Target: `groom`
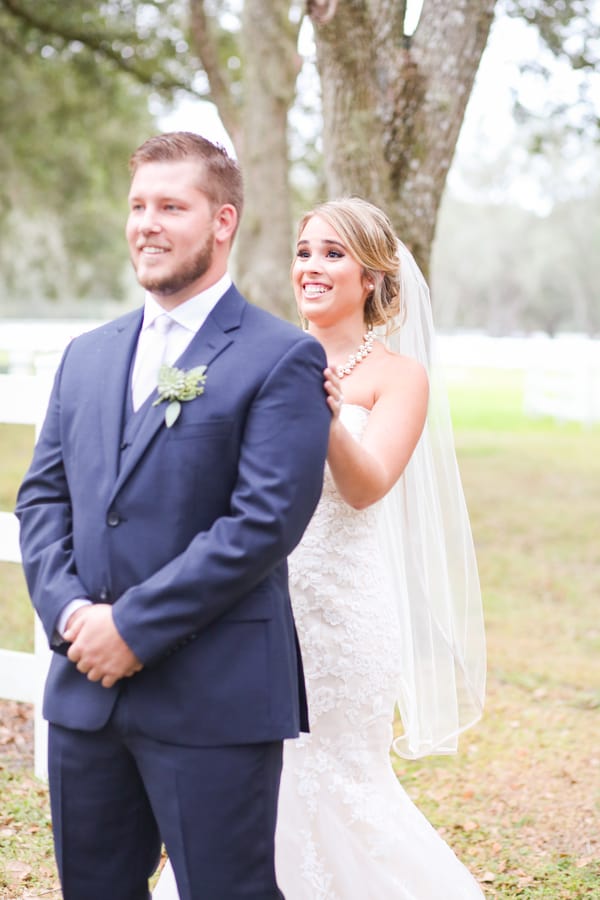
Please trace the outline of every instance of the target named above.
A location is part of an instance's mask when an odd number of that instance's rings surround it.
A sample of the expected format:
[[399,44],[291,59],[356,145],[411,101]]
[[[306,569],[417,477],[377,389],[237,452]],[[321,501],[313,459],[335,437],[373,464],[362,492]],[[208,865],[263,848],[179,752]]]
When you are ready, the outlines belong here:
[[[307,719],[302,671],[288,594],[286,557],[299,540],[319,497],[330,420],[322,385],[323,351],[313,339],[246,302],[230,281],[226,265],[243,204],[240,169],[224,150],[193,134],[182,132],[151,137],[132,155],[127,238],[137,278],[146,291],[145,307],[73,340],[60,363],[44,426],[18,497],[23,562],[30,591],[54,652],[45,692],[44,713],[49,722],[49,774],[56,855],[65,900],[145,900],[164,838],[183,900],[281,899],[274,875],[273,846],[283,738],[295,736]],[[160,362],[181,370],[162,372],[163,390],[155,390]]]

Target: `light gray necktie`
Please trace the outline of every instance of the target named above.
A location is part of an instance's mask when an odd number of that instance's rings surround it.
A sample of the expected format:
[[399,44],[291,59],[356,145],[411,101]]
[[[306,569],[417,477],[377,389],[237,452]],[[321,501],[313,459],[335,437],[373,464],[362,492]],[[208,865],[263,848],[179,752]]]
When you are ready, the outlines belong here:
[[132,379],[132,400],[134,412],[138,410],[150,394],[155,391],[158,381],[158,373],[167,352],[169,331],[174,321],[166,314],[160,314],[146,330],[142,332],[139,339]]

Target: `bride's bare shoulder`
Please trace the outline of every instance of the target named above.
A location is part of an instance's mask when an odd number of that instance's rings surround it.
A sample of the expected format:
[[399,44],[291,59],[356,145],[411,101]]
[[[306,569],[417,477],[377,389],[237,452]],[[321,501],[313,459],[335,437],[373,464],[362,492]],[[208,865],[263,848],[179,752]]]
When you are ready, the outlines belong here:
[[392,386],[402,385],[411,387],[416,390],[423,390],[428,391],[429,380],[427,371],[424,365],[414,358],[401,354],[396,353],[384,348],[384,354],[382,358],[382,374],[386,383]]

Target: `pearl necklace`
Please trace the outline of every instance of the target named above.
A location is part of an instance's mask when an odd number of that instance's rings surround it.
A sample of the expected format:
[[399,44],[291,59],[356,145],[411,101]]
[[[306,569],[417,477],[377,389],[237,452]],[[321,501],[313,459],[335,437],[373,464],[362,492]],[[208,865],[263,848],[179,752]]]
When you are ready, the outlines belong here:
[[374,333],[370,329],[363,337],[363,341],[359,346],[355,353],[350,354],[346,362],[342,365],[337,367],[337,376],[341,379],[350,374],[357,364],[367,357],[372,352],[374,339]]

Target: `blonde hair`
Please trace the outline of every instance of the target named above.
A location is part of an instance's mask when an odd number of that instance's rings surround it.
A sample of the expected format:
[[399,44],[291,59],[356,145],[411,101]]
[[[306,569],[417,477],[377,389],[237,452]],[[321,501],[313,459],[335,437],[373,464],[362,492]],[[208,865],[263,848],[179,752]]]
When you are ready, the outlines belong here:
[[328,223],[339,235],[349,252],[362,267],[364,274],[374,285],[365,302],[364,315],[365,324],[370,327],[383,326],[392,331],[395,320],[401,319],[402,307],[400,287],[400,262],[397,238],[388,216],[375,205],[359,197],[348,197],[320,203],[302,217],[298,227],[298,239],[311,217],[318,216]]

